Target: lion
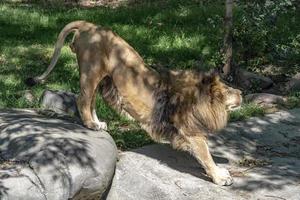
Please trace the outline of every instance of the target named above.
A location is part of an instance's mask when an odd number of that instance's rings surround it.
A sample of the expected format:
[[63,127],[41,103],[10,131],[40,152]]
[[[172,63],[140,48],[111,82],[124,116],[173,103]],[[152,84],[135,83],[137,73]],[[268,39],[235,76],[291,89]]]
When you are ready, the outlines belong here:
[[221,129],[226,126],[229,111],[239,108],[242,102],[241,91],[230,87],[221,81],[217,74],[188,70],[155,70],[146,66],[140,55],[124,40],[111,30],[85,21],[74,21],[65,26],[59,35],[50,64],[45,72],[40,76],[27,79],[27,84],[32,85],[43,82],[55,66],[65,39],[68,34],[75,32],[70,47],[77,57],[80,75],[80,93],[77,99],[77,106],[84,125],[89,129],[98,130],[104,126],[100,123],[95,111],[95,103],[98,86],[101,85],[100,90],[105,101],[119,112],[127,114],[139,122],[153,140],[160,142],[165,140],[169,142],[173,148],[190,152],[204,168],[207,174],[216,185],[231,185],[234,181],[227,170],[216,165],[209,151],[206,139],[208,135]]

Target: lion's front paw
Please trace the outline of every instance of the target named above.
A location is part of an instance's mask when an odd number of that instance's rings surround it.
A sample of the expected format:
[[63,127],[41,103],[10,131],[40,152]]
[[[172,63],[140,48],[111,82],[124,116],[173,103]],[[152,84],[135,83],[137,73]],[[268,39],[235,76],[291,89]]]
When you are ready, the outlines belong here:
[[89,121],[91,122],[84,123],[87,128],[94,130],[107,130],[107,126],[106,122],[101,122],[95,123],[97,122]]
[[215,171],[212,176],[212,179],[215,184],[223,186],[227,186],[232,185],[233,181],[233,179],[230,174],[228,170],[224,168],[220,168],[218,167]]

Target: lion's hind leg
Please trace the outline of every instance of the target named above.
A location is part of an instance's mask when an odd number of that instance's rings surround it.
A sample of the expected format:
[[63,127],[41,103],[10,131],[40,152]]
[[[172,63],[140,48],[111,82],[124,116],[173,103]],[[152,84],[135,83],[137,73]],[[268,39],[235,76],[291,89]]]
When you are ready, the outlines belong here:
[[216,165],[209,151],[209,150],[205,137],[199,136],[181,136],[176,138],[176,137],[172,140],[172,144],[174,148],[179,149],[190,152],[204,168],[208,176],[210,176],[215,184],[222,185],[230,185],[233,183],[233,179],[231,177],[229,173],[225,168],[221,168]]
[[83,63],[79,63],[80,71],[80,94],[77,99],[77,105],[83,124],[88,128],[95,130],[99,130],[105,128],[102,123],[99,122],[98,118],[95,118],[96,113],[95,112],[94,107],[96,95],[97,88],[99,83],[102,79],[104,76],[104,74],[99,66]]
[[98,89],[96,87],[96,91],[94,93],[92,98],[91,109],[92,118],[95,123],[97,123],[100,128],[100,129],[105,130],[107,130],[107,126],[106,122],[100,122],[97,115],[96,111],[95,107],[96,109],[96,98]]

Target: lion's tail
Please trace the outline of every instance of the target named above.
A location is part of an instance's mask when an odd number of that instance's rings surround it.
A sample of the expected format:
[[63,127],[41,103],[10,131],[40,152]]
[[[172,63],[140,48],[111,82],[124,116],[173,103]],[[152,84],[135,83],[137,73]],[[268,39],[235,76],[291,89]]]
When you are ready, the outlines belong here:
[[34,77],[35,78],[28,78],[25,82],[28,86],[32,86],[36,84],[41,83],[45,80],[50,73],[52,71],[56,64],[66,37],[67,37],[67,35],[74,31],[78,30],[79,28],[80,27],[87,23],[88,22],[82,21],[75,21],[66,25],[62,30],[59,35],[56,43],[54,52],[49,65],[45,72],[42,75]]

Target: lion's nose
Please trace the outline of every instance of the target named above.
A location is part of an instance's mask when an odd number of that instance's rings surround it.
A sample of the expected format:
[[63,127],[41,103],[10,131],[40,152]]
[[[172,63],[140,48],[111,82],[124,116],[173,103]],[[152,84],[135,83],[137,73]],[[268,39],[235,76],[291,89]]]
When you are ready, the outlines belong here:
[[239,95],[242,95],[242,91],[237,89],[236,90]]
[[241,105],[243,101],[242,97],[240,95],[239,101],[238,99],[238,104]]

